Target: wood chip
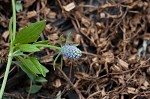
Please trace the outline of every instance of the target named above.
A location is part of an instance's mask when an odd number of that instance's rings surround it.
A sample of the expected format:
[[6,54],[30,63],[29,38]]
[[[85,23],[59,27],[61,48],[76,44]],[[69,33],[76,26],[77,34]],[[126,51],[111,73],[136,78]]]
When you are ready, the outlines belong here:
[[65,10],[69,12],[70,11],[76,7],[74,2],[70,3],[67,5],[62,7],[65,9]]
[[118,64],[122,66],[125,70],[129,68],[129,64],[121,59],[118,59]]
[[137,94],[139,92],[138,89],[131,87],[126,88],[129,89],[127,91],[128,93]]

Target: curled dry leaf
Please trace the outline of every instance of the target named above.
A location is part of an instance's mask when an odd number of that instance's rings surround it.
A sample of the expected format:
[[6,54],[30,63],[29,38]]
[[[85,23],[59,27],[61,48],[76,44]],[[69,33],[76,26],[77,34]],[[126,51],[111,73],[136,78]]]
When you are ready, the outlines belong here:
[[49,24],[48,23],[45,27],[46,32],[47,31],[51,31],[51,30],[53,27]]
[[120,84],[125,85],[125,83],[124,76],[120,75],[121,76],[117,76],[119,83]]
[[114,64],[111,68],[112,72],[116,73],[117,72],[121,72],[122,70],[121,66],[115,65]]
[[74,38],[74,40],[75,44],[79,44],[80,46],[81,40],[82,38],[80,34],[76,34]]
[[105,62],[108,63],[113,63],[114,61],[114,54],[110,51],[103,53],[101,59],[101,60],[104,64]]
[[86,35],[88,30],[85,28],[81,28],[80,31]]
[[52,19],[56,19],[57,14],[54,12],[50,11],[47,16],[48,16],[48,18]]
[[2,36],[6,42],[7,38],[8,40],[9,35],[9,31],[5,31],[2,35]]
[[82,16],[81,21],[86,27],[89,27],[91,23],[90,20],[84,17],[83,18]]
[[24,7],[27,8],[31,6],[36,0],[23,0],[24,4]]
[[[51,16],[47,15],[51,12],[50,9],[51,8],[44,7],[41,9],[41,13],[45,15],[46,17],[46,14],[49,18]],[[44,4],[43,6],[45,6]]]
[[99,42],[98,47],[100,47],[102,49],[105,47],[108,42],[106,38],[99,38]]
[[130,56],[129,55],[128,61],[131,65],[132,64],[136,63],[138,59],[136,58],[139,57],[135,54]]
[[40,62],[43,63],[53,62],[54,60],[53,61],[53,56],[47,55],[45,56],[44,56],[40,58]]
[[31,11],[27,13],[27,18],[31,18],[36,16],[37,15],[36,11]]
[[53,84],[54,87],[58,88],[62,85],[60,79],[56,79]]
[[53,41],[60,39],[59,38],[58,34],[50,34],[52,35],[48,36],[49,39]]

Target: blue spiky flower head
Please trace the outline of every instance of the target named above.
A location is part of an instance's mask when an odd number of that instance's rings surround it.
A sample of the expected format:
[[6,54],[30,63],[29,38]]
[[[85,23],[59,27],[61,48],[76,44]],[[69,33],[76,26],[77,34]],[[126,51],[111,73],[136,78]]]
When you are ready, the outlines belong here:
[[72,59],[77,59],[81,57],[82,55],[82,51],[79,49],[74,45],[69,45],[67,44],[61,47],[61,53],[64,57]]

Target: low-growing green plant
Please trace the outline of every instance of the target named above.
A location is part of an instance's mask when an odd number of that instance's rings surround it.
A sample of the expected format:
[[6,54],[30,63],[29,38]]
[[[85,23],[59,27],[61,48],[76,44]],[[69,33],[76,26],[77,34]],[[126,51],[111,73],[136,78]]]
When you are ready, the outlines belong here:
[[[32,57],[24,53],[31,53],[40,51],[40,47],[45,47],[54,49],[59,50],[59,53],[54,60],[53,65],[55,71],[55,65],[56,61],[60,55],[72,59],[76,59],[80,57],[81,57],[82,54],[80,50],[76,47],[78,45],[71,45],[67,44],[69,40],[70,36],[71,33],[69,33],[66,39],[66,44],[64,45],[62,45],[62,34],[60,37],[60,47],[56,46],[49,45],[49,40],[41,41],[37,41],[40,36],[40,35],[44,29],[44,28],[46,24],[46,20],[38,21],[40,22],[33,23],[27,26],[22,29],[16,34],[16,11],[15,0],[12,0],[13,15],[11,19],[10,18],[9,27],[10,41],[10,45],[8,57],[8,60],[4,77],[0,92],[0,99],[2,98],[6,84],[10,68],[11,64],[13,63],[18,65],[28,76],[31,80],[31,81],[35,83],[38,82],[46,82],[47,80],[45,79],[46,75],[49,71],[49,70],[42,65],[38,60],[36,57]],[[33,93],[38,91],[34,89],[38,89],[38,90],[42,87],[40,86],[33,85],[31,90]],[[62,67],[62,62],[63,62],[61,57],[61,69]],[[12,60],[14,57],[16,61],[12,61]]]

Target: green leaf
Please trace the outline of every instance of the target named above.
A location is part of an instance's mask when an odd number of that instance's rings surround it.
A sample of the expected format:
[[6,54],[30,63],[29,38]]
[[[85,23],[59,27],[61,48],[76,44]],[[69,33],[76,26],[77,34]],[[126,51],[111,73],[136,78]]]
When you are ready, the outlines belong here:
[[70,39],[71,32],[69,33],[68,34],[66,40],[66,42],[67,44]]
[[16,50],[13,54],[13,56],[22,56],[20,55],[25,56],[27,57],[28,56],[19,50]]
[[73,44],[73,46],[79,46],[79,44]]
[[40,72],[34,64],[30,59],[25,59],[20,56],[18,56],[19,59],[27,69],[31,71],[34,75],[41,74]]
[[62,34],[59,39],[59,41],[62,48],[63,43],[62,45],[62,38],[63,34]]
[[53,64],[53,68],[55,71],[55,65],[58,58],[61,54],[62,53],[59,53],[54,60]]
[[28,68],[27,69],[25,65],[22,64],[24,63],[17,61],[13,61],[13,63],[14,63],[20,67],[28,76],[33,82],[36,77]]
[[14,41],[14,44],[21,43],[19,44],[28,43],[35,42],[39,37],[45,26],[46,22],[46,20],[44,20],[34,23],[30,24],[30,25],[25,27],[18,32]]
[[2,99],[7,99],[7,97],[3,96],[2,95]]
[[45,77],[47,72],[48,71],[42,68],[44,66],[42,65],[41,65],[39,61],[34,57],[30,57],[30,59],[37,69],[39,70],[40,74],[41,74]]
[[41,41],[33,43],[34,44],[38,44],[49,45],[47,44],[51,41],[47,40],[43,40],[45,41]]
[[47,82],[47,80],[45,78],[41,77],[36,77],[35,80],[37,82],[44,83],[42,82]]
[[42,68],[45,73],[48,73],[49,71],[46,67],[42,65]]
[[21,1],[16,1],[16,11],[19,12],[23,10],[23,7]]
[[[33,94],[39,92],[39,91],[42,87],[42,85],[32,85],[31,88],[31,92],[29,93]],[[30,89],[30,87],[27,87],[26,90],[28,93]]]
[[19,48],[22,52],[36,52],[41,50],[35,46],[31,44],[22,44],[18,46]]
[[61,50],[61,47],[54,46],[50,45],[40,44],[34,44],[34,46],[39,47],[45,47],[53,49]]

